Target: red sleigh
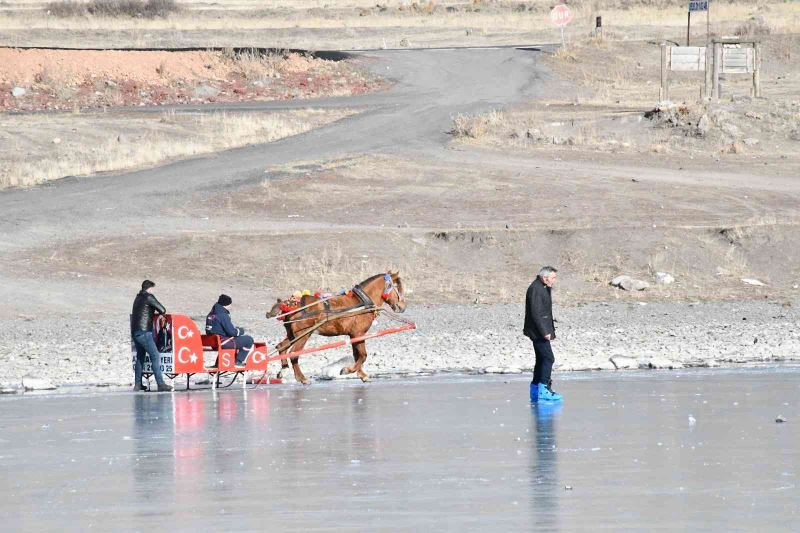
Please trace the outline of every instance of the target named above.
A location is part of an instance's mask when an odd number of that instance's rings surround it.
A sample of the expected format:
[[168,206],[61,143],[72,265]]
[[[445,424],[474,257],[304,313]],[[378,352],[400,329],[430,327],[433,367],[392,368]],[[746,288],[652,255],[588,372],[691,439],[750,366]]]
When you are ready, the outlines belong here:
[[[221,348],[222,338],[218,335],[202,335],[193,320],[188,316],[177,314],[165,314],[155,321],[154,332],[157,346],[161,355],[160,360],[161,369],[164,374],[173,379],[179,376],[186,376],[187,389],[190,389],[190,377],[196,374],[209,374],[213,387],[219,386],[221,374],[233,374],[233,379],[225,386],[230,386],[238,377],[247,372],[258,372],[265,377],[268,364],[268,348],[265,342],[256,342],[248,354],[244,364],[237,364],[235,358],[236,348]],[[148,355],[142,372],[147,380],[152,374],[152,366]],[[205,354],[215,354],[210,367],[205,366]],[[275,378],[263,382],[282,383],[280,379]],[[242,385],[246,384],[246,379],[242,379]]]
[[[248,380],[243,375],[250,371],[256,375],[258,384],[278,384],[283,382],[278,378],[268,378],[268,363],[288,357],[277,353],[270,353],[266,343],[255,342],[244,363],[238,365],[235,360],[236,348],[221,348],[222,337],[215,335],[202,335],[193,320],[188,316],[176,314],[166,314],[159,317],[154,323],[154,332],[157,347],[161,355],[160,360],[162,372],[172,379],[185,375],[188,391],[191,376],[204,373],[209,375],[212,387],[220,386],[220,377],[224,375],[232,375],[232,379],[223,386],[231,386],[241,375],[243,388]],[[416,328],[413,322],[405,325],[386,329],[353,338],[348,338],[290,353],[292,358],[344,346],[361,341]],[[152,367],[148,354],[143,369],[143,375],[147,380],[152,374]],[[205,366],[205,354],[216,354],[214,358],[209,357],[210,362],[216,361],[218,366]],[[134,364],[137,351],[133,347]]]

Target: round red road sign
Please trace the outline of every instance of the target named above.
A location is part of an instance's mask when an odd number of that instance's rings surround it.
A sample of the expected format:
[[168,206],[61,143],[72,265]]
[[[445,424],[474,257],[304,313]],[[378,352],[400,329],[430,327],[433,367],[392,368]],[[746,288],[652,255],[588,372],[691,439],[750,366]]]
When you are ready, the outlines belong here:
[[573,19],[573,15],[569,7],[563,4],[559,4],[552,9],[550,13],[550,20],[552,24],[558,27],[563,27],[567,25]]

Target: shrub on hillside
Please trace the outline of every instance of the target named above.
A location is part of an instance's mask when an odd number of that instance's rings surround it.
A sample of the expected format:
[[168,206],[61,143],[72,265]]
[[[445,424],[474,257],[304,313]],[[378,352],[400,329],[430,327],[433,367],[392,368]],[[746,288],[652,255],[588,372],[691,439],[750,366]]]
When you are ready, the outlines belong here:
[[91,0],[87,2],[80,2],[73,0],[61,0],[48,3],[44,8],[56,17],[71,17],[89,15],[114,18],[123,17],[135,17],[150,18],[165,17],[180,10],[179,6],[175,0]]
[[47,13],[57,17],[72,17],[81,16],[86,14],[86,3],[70,0],[62,0],[60,1],[56,1],[46,4],[45,9]]
[[771,28],[762,17],[756,16],[751,18],[737,27],[734,32],[738,37],[749,38],[760,37],[768,35],[771,33]]
[[484,137],[494,128],[500,126],[506,122],[506,117],[503,111],[493,110],[485,113],[474,115],[459,114],[453,117],[453,127],[448,133],[457,138],[469,138],[478,139]]

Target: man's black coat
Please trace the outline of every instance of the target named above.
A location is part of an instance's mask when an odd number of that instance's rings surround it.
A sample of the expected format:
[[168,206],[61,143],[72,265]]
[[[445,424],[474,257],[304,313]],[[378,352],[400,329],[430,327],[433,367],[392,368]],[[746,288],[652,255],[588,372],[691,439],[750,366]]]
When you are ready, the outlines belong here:
[[156,312],[163,315],[166,311],[163,305],[157,300],[155,296],[149,293],[145,290],[141,290],[137,295],[134,301],[131,314],[131,332],[132,334],[138,331],[151,331],[153,326],[153,314]]
[[536,280],[529,286],[526,295],[524,334],[533,340],[542,340],[546,335],[551,334],[551,339],[555,338],[555,329],[552,311],[551,289],[542,282],[541,278],[537,276]]

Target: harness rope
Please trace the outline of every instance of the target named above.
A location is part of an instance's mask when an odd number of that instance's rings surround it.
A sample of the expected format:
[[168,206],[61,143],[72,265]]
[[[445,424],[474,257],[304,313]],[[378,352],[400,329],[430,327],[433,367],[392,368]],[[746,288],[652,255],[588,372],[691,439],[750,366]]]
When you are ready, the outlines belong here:
[[375,308],[367,308],[363,306],[359,306],[340,310],[335,310],[325,309],[308,313],[304,313],[301,318],[283,321],[284,324],[290,324],[307,320],[316,317],[324,315],[330,316],[333,315],[338,317],[344,313],[356,311],[362,312],[373,311]]
[[402,323],[409,325],[415,323],[411,320],[403,317],[398,313],[390,309],[382,308],[381,307],[381,311],[386,314],[389,318]]

